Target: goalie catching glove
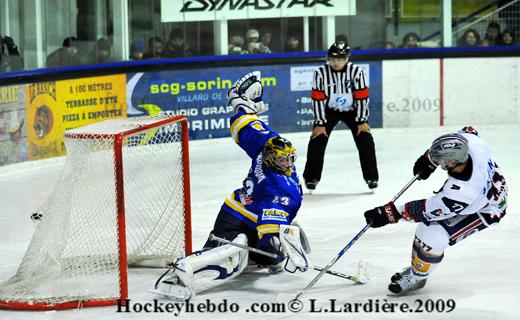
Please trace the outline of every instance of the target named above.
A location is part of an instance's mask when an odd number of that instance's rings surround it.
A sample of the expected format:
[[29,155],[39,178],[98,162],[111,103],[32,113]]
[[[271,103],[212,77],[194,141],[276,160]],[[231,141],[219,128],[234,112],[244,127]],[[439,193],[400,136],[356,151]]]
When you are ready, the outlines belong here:
[[265,106],[262,100],[262,94],[263,90],[261,82],[261,75],[260,71],[255,71],[245,75],[233,84],[232,88],[228,91],[228,106],[232,106],[235,113],[242,111],[249,114],[261,113],[267,111],[267,106]]

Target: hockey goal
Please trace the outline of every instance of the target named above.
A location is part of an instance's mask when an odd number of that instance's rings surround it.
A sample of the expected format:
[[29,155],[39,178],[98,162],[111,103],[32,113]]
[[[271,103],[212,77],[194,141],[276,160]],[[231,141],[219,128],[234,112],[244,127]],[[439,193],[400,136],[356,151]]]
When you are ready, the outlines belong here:
[[35,232],[16,275],[0,285],[0,309],[49,310],[112,305],[128,297],[127,266],[162,266],[191,251],[190,198],[187,119],[182,116],[162,116],[158,117],[140,117],[109,120],[66,131],[64,135],[67,157],[64,169],[55,189],[40,209],[32,215],[35,225]]

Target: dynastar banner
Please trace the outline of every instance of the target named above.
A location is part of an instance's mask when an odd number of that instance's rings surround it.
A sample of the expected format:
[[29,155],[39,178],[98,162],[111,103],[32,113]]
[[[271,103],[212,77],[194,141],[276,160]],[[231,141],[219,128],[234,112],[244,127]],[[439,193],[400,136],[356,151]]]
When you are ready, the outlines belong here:
[[203,21],[228,20],[291,17],[320,16],[356,15],[356,0],[174,0],[161,0],[161,22]]

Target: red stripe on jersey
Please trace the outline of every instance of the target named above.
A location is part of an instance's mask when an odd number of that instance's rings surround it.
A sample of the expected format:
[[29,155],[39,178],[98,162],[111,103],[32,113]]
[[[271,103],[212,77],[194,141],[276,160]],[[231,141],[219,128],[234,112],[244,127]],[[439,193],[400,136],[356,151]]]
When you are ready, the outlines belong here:
[[311,96],[312,99],[315,100],[322,101],[320,100],[325,100],[327,98],[324,91],[319,90],[315,89],[312,89]]
[[365,89],[358,90],[354,90],[354,98],[357,99],[364,99],[368,98],[369,94],[368,88],[363,88]]
[[458,237],[472,229],[479,226],[482,223],[480,219],[473,222],[469,225],[460,230],[451,236],[452,239],[458,238]]

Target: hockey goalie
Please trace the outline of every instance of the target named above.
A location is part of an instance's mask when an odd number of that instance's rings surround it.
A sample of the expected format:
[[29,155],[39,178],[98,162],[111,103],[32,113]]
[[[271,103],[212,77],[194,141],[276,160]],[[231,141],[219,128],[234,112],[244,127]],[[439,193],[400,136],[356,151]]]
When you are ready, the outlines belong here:
[[[308,257],[308,244],[302,230],[297,225],[292,223],[300,207],[302,199],[302,190],[294,163],[296,158],[295,149],[289,141],[270,130],[268,126],[260,120],[257,114],[266,110],[262,100],[262,88],[260,72],[256,71],[245,75],[235,83],[228,93],[228,105],[233,107],[234,113],[230,120],[231,125],[230,129],[232,138],[247,154],[252,160],[251,167],[247,176],[243,181],[241,188],[234,191],[226,198],[216,219],[212,235],[233,242],[229,244],[222,244],[215,240],[208,240],[202,249],[184,258],[178,259],[156,283],[152,292],[180,300],[190,299],[197,293],[225,283],[239,275],[249,263],[274,272],[285,270],[292,273],[299,271],[303,272],[312,267]],[[276,254],[277,258],[250,252],[244,247],[252,247],[270,253]]]

